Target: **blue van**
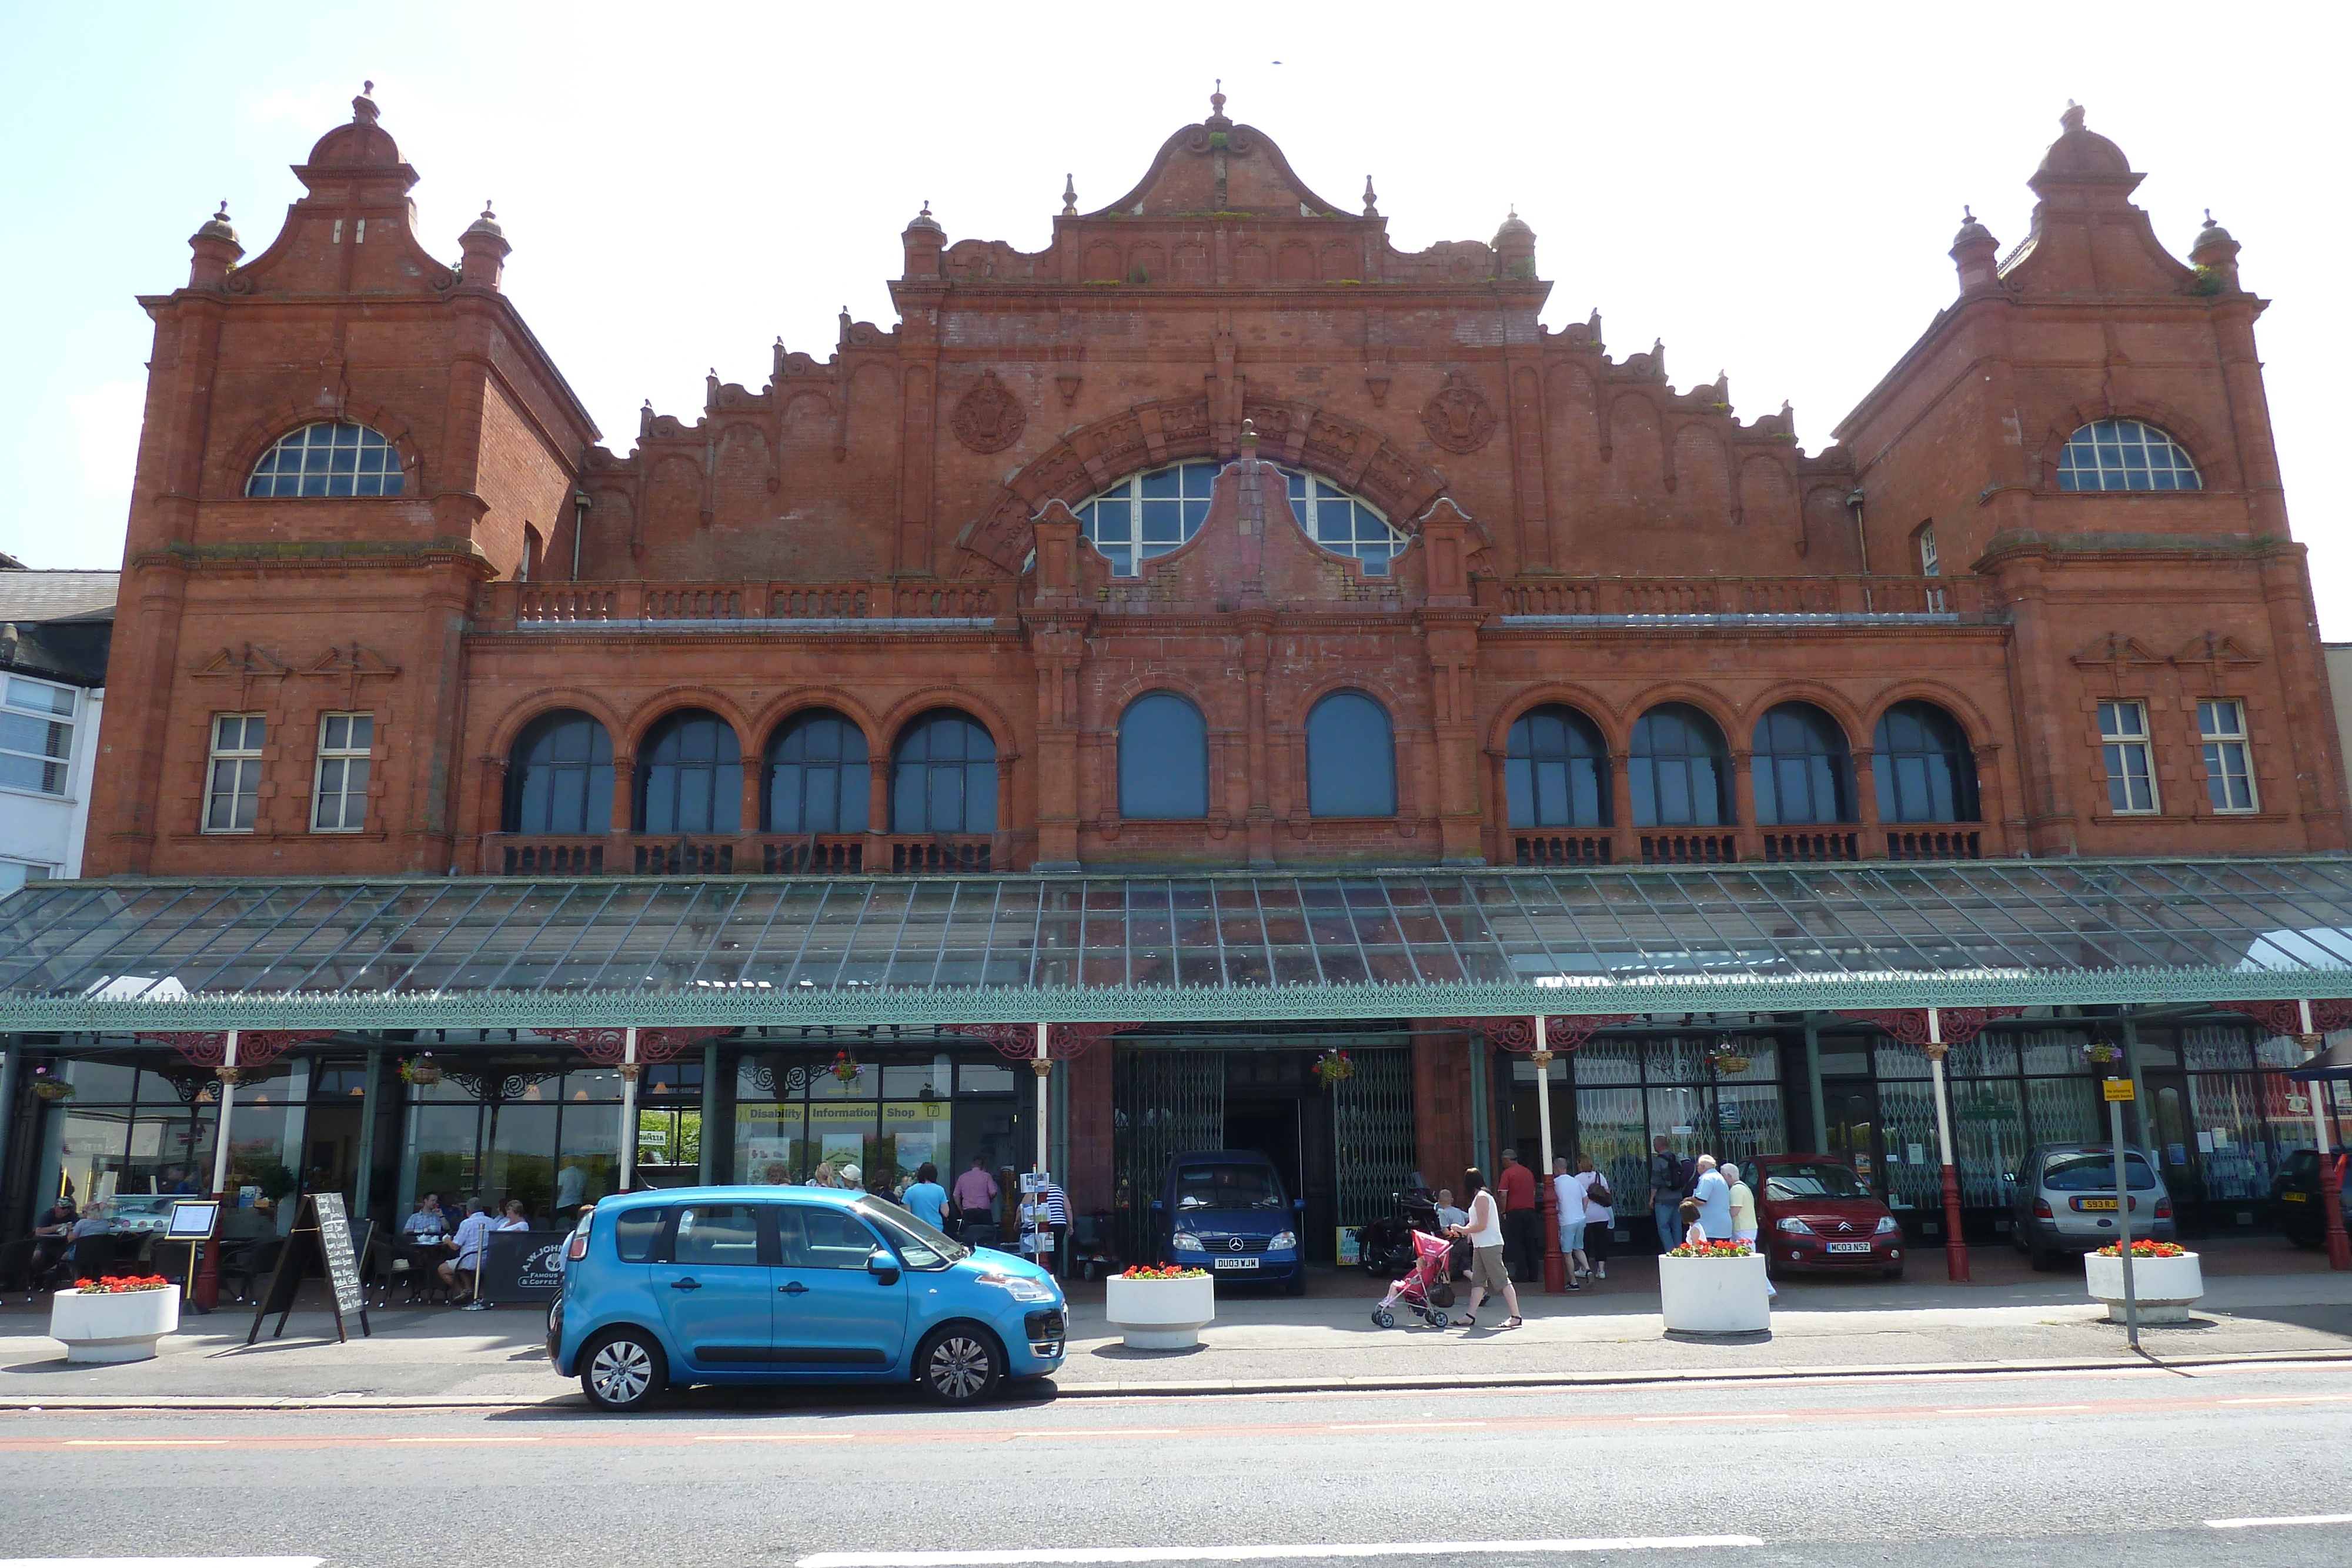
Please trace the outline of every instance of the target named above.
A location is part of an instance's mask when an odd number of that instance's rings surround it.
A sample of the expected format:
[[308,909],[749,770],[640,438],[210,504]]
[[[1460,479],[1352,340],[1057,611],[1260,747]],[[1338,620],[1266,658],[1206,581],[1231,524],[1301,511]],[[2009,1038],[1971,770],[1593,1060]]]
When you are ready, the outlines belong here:
[[1277,1168],[1267,1156],[1251,1150],[1216,1150],[1181,1154],[1169,1163],[1162,1197],[1151,1204],[1163,1239],[1162,1255],[1167,1262],[1210,1270],[1221,1281],[1279,1283],[1292,1296],[1305,1293],[1305,1261],[1297,1233],[1306,1203],[1287,1197]]
[[1007,1380],[1049,1375],[1065,1360],[1066,1297],[1049,1272],[1012,1254],[966,1248],[896,1206],[866,1194],[812,1187],[763,1186],[649,1190],[602,1200],[583,1217],[568,1241],[562,1289],[548,1317],[548,1355],[560,1376],[578,1376],[590,1403],[607,1411],[637,1411],[668,1387],[698,1384],[914,1381],[939,1402],[963,1406],[990,1396]]

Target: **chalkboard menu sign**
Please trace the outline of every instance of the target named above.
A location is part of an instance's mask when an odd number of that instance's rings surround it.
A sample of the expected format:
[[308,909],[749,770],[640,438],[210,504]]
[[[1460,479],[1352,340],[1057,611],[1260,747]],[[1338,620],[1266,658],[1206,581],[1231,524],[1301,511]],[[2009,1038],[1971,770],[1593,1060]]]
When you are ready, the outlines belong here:
[[[341,1193],[304,1195],[295,1227],[279,1249],[268,1284],[262,1296],[246,1343],[256,1343],[264,1319],[275,1311],[279,1317],[271,1337],[282,1335],[310,1258],[317,1255],[331,1287],[331,1300],[339,1343],[348,1343],[346,1316],[356,1312],[363,1336],[372,1335],[359,1276],[359,1256]],[[362,1246],[372,1233],[373,1224],[363,1220]]]

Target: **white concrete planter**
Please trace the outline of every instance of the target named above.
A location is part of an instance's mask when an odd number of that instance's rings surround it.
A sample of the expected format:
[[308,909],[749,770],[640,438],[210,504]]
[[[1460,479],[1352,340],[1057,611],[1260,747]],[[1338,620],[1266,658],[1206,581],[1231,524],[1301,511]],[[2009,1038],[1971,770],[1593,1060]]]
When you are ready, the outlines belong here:
[[1676,1258],[1661,1255],[1658,1260],[1664,1327],[1670,1331],[1713,1333],[1748,1333],[1769,1329],[1770,1314],[1765,1258],[1758,1254],[1743,1258]]
[[1171,1280],[1132,1280],[1112,1275],[1107,1281],[1107,1317],[1130,1348],[1162,1350],[1191,1348],[1198,1343],[1198,1331],[1214,1320],[1214,1278]]
[[53,1293],[48,1334],[67,1344],[67,1361],[76,1363],[122,1363],[154,1358],[156,1340],[177,1328],[180,1301],[178,1290],[165,1289],[114,1293],[62,1291]]
[[[2189,1322],[2189,1309],[2203,1294],[2200,1255],[2192,1251],[2175,1258],[2133,1258],[2134,1290],[2139,1319],[2144,1323]],[[2108,1322],[2122,1322],[2126,1318],[2122,1259],[2089,1253],[2084,1258],[2088,1295],[2108,1307]]]

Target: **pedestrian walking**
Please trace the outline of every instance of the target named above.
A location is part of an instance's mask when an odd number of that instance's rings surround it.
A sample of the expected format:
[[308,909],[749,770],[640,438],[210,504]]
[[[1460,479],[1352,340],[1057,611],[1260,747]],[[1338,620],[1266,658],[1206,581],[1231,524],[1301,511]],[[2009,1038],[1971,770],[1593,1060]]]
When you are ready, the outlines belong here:
[[1649,1167],[1649,1198],[1661,1250],[1671,1250],[1682,1242],[1682,1229],[1677,1221],[1677,1208],[1688,1191],[1692,1177],[1692,1164],[1673,1153],[1666,1134],[1654,1136]]
[[1598,1171],[1590,1155],[1580,1155],[1575,1180],[1583,1204],[1585,1225],[1573,1267],[1587,1278],[1606,1280],[1605,1257],[1614,1223],[1613,1195],[1603,1175]]
[[1450,1234],[1469,1240],[1472,1250],[1470,1310],[1456,1321],[1465,1326],[1476,1326],[1475,1312],[1489,1291],[1500,1292],[1511,1314],[1500,1327],[1507,1329],[1522,1326],[1518,1301],[1504,1260],[1505,1248],[1502,1213],[1482,1171],[1472,1166],[1465,1174],[1465,1191],[1470,1195],[1467,1224],[1453,1228]]
[[[1751,1188],[1741,1179],[1739,1169],[1736,1164],[1724,1164],[1719,1172],[1728,1185],[1733,1241],[1747,1243],[1752,1250],[1762,1251],[1758,1243],[1759,1228],[1755,1198]],[[1770,1279],[1768,1268],[1767,1280],[1768,1299],[1777,1296],[1777,1288]]]
[[1582,1188],[1565,1156],[1555,1156],[1552,1178],[1560,1250],[1566,1262],[1568,1291],[1580,1291],[1582,1274],[1578,1262],[1583,1249],[1586,1224]]
[[1502,1155],[1503,1164],[1495,1184],[1499,1192],[1503,1218],[1506,1264],[1515,1281],[1530,1283],[1539,1272],[1542,1243],[1535,1174],[1518,1160],[1516,1149],[1505,1149]]
[[1709,1240],[1730,1240],[1733,1229],[1729,1184],[1717,1168],[1714,1156],[1703,1155],[1696,1160],[1697,1175],[1691,1195],[1699,1206],[1700,1222]]

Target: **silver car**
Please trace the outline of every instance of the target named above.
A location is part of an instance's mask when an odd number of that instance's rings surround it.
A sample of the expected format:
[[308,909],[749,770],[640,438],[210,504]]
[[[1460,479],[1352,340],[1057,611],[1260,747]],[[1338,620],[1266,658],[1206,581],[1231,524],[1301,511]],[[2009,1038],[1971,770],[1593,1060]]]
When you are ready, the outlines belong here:
[[[2011,1187],[2011,1240],[2037,1270],[2050,1270],[2061,1256],[2083,1254],[2115,1243],[2119,1234],[2113,1145],[2055,1144],[2037,1145],[2028,1152],[2016,1173],[2003,1178]],[[2139,1149],[2126,1150],[2127,1194],[2133,1239],[2171,1242],[2177,1239],[2171,1198],[2155,1162]]]

